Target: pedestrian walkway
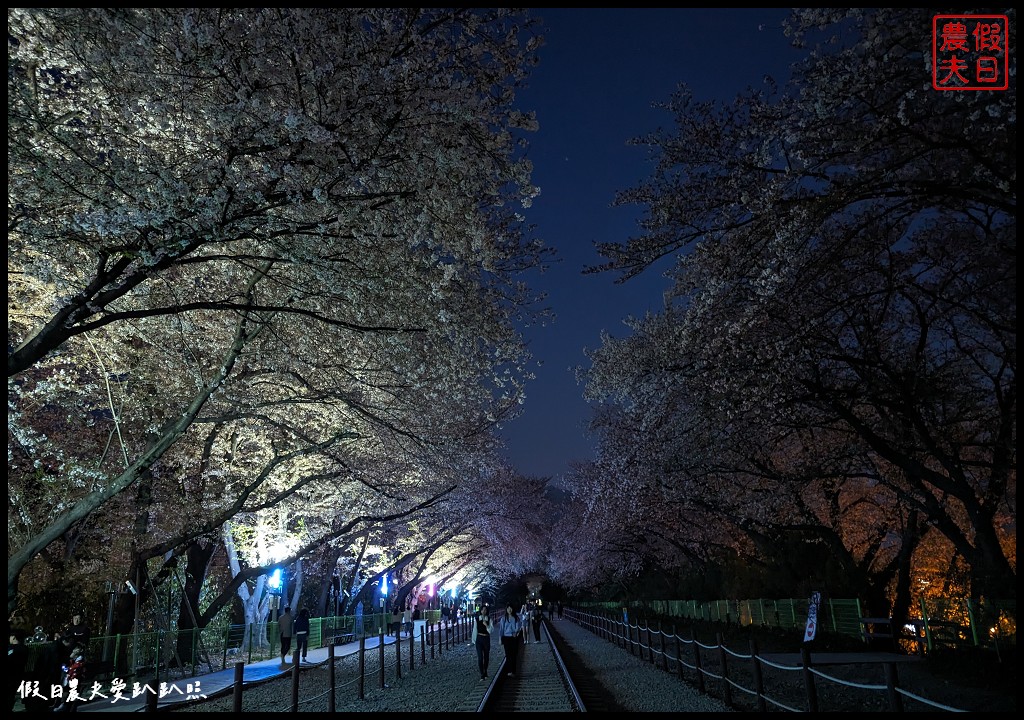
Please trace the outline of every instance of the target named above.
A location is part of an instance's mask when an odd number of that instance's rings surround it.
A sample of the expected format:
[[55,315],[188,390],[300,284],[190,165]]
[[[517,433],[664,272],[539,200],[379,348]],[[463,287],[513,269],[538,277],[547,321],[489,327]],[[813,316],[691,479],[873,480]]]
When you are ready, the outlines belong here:
[[[210,698],[231,693],[234,683],[235,669],[231,667],[222,671],[167,682],[168,688],[174,688],[163,697],[157,698],[157,709],[165,709],[173,705],[192,702],[199,698]],[[123,690],[120,698],[115,699],[110,692],[110,681],[104,683],[103,693],[111,696],[105,699],[97,698],[78,707],[78,712],[138,712],[145,709],[148,692],[142,692],[132,698],[133,683]],[[245,665],[243,669],[243,685],[251,685],[290,675],[293,669],[293,664],[283,665],[278,657]],[[300,670],[326,665],[329,659],[329,647],[309,648],[306,662],[300,662]],[[334,647],[335,660],[356,654],[360,647],[359,640]],[[380,636],[367,636],[365,642],[366,649],[379,648]],[[384,644],[390,645],[397,641],[394,637],[384,636]],[[409,634],[403,632],[400,639],[407,642]]]

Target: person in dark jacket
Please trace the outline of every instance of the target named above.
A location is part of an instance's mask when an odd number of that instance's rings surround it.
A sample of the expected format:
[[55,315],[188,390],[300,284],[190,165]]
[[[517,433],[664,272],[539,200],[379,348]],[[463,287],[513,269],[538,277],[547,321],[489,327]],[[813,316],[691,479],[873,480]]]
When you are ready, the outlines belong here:
[[294,624],[294,634],[296,642],[296,653],[301,656],[301,661],[307,661],[308,646],[308,642],[310,630],[310,621],[308,608],[301,608]]
[[395,605],[392,612],[391,619],[391,633],[396,639],[400,638],[402,619],[402,612],[398,605]]
[[24,629],[12,627],[9,632],[9,642],[7,672],[7,684],[10,703],[9,707],[12,711],[18,699],[18,691],[24,681],[30,679],[26,671],[28,660],[28,651],[25,644],[27,634]]
[[22,702],[28,712],[51,712],[55,705],[52,690],[53,686],[62,686],[62,662],[67,653],[63,640],[50,640],[38,644],[34,659],[28,671],[26,680],[30,682],[38,682],[38,692],[23,698]]
[[72,645],[78,644],[88,653],[89,643],[91,637],[91,630],[87,624],[83,621],[83,617],[80,612],[76,612],[73,616],[71,625],[64,631],[64,638],[70,638]]

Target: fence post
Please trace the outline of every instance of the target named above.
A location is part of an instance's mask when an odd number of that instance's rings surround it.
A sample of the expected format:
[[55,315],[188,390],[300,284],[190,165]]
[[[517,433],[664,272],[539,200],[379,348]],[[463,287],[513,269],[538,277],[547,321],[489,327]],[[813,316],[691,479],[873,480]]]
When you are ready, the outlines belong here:
[[902,696],[898,691],[898,679],[896,663],[888,662],[885,665],[886,684],[890,710],[894,712],[903,712]]
[[971,633],[973,645],[977,648],[980,644],[980,642],[977,630],[978,624],[976,620],[976,612],[973,601],[970,597],[965,600],[965,605],[967,613],[968,621]]
[[434,628],[434,624],[431,622],[429,625],[429,638],[431,657],[432,661],[435,657],[435,643]]
[[333,713],[336,711],[336,698],[335,675],[335,646],[332,641],[328,646],[329,674],[329,687],[328,712]]
[[924,627],[927,651],[931,653],[933,649],[933,645],[927,605],[924,597],[922,596],[919,601],[921,610],[923,626]]
[[242,699],[244,672],[244,663],[240,661],[236,661],[234,668],[233,699],[233,713],[242,713]]
[[222,669],[227,669],[226,656],[227,658],[227,647],[229,638],[230,628],[230,622],[226,627],[223,644]]
[[380,670],[379,673],[379,685],[380,689],[385,689],[385,666],[384,662],[385,658],[385,637],[383,627],[379,630],[379,647],[378,645]]
[[666,651],[666,643],[664,630],[661,622],[659,620],[659,631],[661,638],[662,669],[666,672],[668,672],[668,657]]
[[673,632],[675,647],[675,656],[677,667],[677,671],[680,681],[684,680],[684,668],[682,658],[682,652],[679,634],[678,636],[675,626],[673,626]]
[[365,699],[365,645],[366,640],[365,635],[359,638],[359,659],[358,664],[359,668],[358,683],[358,697],[361,701]]
[[750,642],[750,648],[752,667],[752,673],[754,681],[758,712],[762,713],[767,712],[767,708],[764,693],[763,674],[757,647],[756,639],[751,635]]
[[153,692],[146,694],[146,712],[156,712],[158,709],[159,685],[159,655],[157,661],[157,672],[153,687]]
[[161,645],[161,638],[163,634],[164,630],[158,630],[156,634],[156,645],[154,662],[156,679],[156,687],[159,688],[160,678]]
[[801,647],[801,656],[806,693],[807,703],[807,711],[814,713],[818,712],[818,702],[815,684],[813,674],[810,669],[811,665],[810,651],[806,645]]
[[198,646],[201,640],[200,629],[197,627],[193,629],[192,654],[192,677],[195,677],[197,673],[196,668],[198,661],[199,654],[198,650]]
[[426,646],[425,625],[421,625],[420,628],[421,659],[421,665],[426,665]]
[[299,651],[297,648],[293,653],[292,681],[291,686],[291,712],[298,712],[299,680],[299,676],[301,660]]
[[[249,624],[247,624],[249,638],[248,645],[248,664],[252,664],[253,638],[253,626],[250,622]],[[243,633],[243,639],[244,637],[244,631]]]
[[716,636],[719,652],[723,685],[723,699],[726,705],[732,707],[731,689],[731,685],[729,681],[728,674],[727,654],[722,633],[718,632]]
[[704,673],[702,667],[702,663],[700,646],[696,638],[694,626],[691,625],[691,638],[694,648],[694,663],[697,674],[698,689],[701,693],[706,694],[706,690]]
[[647,631],[647,643],[649,659],[652,665],[654,662],[655,658],[654,653],[653,640],[652,633],[650,625],[650,620],[648,620]]
[[409,654],[410,670],[414,670],[415,644],[415,637],[414,635],[415,623],[409,632]]
[[400,630],[396,635],[394,644],[396,657],[396,677],[401,680],[402,677],[402,669],[401,646]]

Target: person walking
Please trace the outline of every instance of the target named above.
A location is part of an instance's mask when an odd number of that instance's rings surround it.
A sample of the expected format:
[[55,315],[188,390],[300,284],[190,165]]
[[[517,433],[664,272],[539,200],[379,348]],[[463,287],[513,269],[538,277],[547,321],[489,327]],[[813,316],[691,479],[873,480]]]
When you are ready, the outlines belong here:
[[396,604],[393,609],[391,617],[391,633],[397,641],[400,637],[403,614],[399,606]]
[[412,636],[412,629],[413,624],[412,619],[412,611],[411,606],[406,606],[402,618],[402,626],[409,636]]
[[490,619],[487,607],[485,606],[474,619],[472,634],[472,642],[476,648],[481,681],[486,680],[488,672],[491,643],[491,633],[493,629],[493,624]]
[[506,657],[506,672],[508,676],[514,677],[517,666],[521,627],[519,619],[511,604],[506,606],[505,612],[499,622],[499,630],[501,641]]
[[288,664],[287,658],[290,650],[293,632],[293,618],[290,612],[290,606],[284,608],[283,612],[279,619],[279,625],[281,644],[281,659],[282,665]]
[[524,602],[518,614],[519,618],[522,637],[524,644],[530,644],[530,639],[529,631],[530,627],[530,617],[532,604],[528,602]]
[[294,634],[296,642],[296,654],[300,656],[303,662],[307,661],[308,643],[310,628],[309,610],[301,607],[298,616],[294,622]]
[[531,620],[535,643],[541,643],[541,633],[542,607],[538,604],[533,607]]

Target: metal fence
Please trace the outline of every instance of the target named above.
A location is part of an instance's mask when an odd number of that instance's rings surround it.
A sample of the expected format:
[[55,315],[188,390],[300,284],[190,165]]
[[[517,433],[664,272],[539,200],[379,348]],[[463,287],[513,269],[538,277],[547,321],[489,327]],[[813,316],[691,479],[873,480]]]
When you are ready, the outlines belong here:
[[[193,677],[230,668],[240,661],[246,664],[279,656],[281,650],[279,623],[267,621],[245,624],[212,624],[203,629],[195,628],[183,631],[161,630],[94,637],[90,640],[86,655],[92,677],[157,678],[157,682]],[[309,648],[325,647],[336,642],[348,642],[389,632],[392,618],[391,612],[359,615],[331,616],[310,619]],[[440,624],[440,610],[431,610],[421,614],[416,627]],[[30,668],[42,644],[27,642]]]
[[[979,603],[969,599],[953,600],[922,599],[918,601],[917,613],[911,620],[906,632],[919,637],[911,639],[929,652],[940,647],[986,647],[998,650],[1000,646],[1016,646],[1016,600]],[[707,622],[786,629],[802,629],[806,622],[810,603],[809,599],[754,599],[750,600],[655,600],[624,603],[602,602],[575,603],[579,607],[618,612],[624,607],[631,613]],[[819,609],[819,628],[836,634],[865,639],[861,621],[864,616],[859,599],[827,598]]]

